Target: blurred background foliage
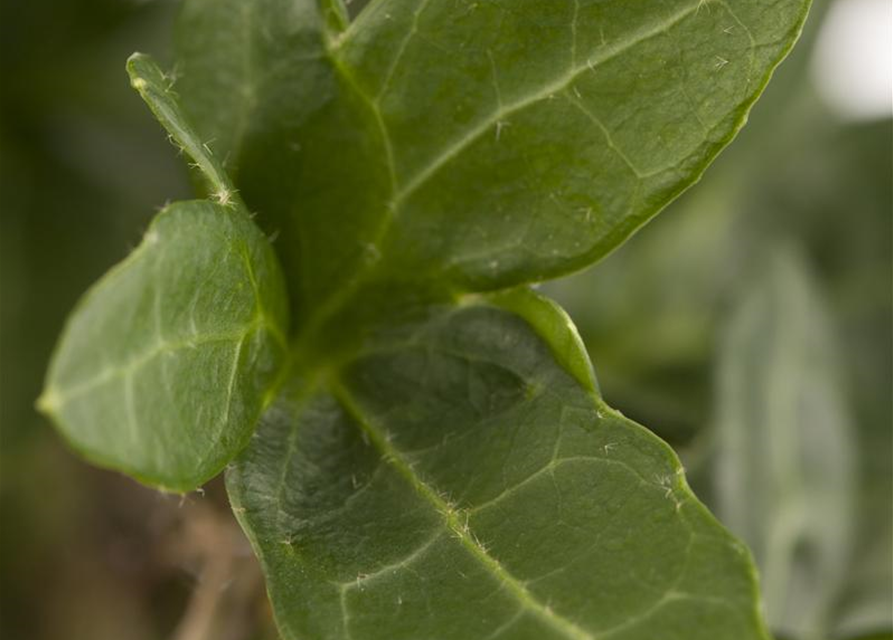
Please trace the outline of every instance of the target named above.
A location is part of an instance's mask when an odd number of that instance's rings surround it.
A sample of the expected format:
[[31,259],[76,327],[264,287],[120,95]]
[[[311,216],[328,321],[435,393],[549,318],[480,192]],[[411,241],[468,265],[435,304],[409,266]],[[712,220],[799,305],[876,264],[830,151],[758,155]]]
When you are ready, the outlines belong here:
[[[606,400],[666,439],[680,453],[695,491],[751,546],[761,567],[768,619],[781,639],[890,638],[893,627],[893,398],[893,200],[893,126],[889,114],[859,120],[839,116],[820,99],[813,78],[814,43],[829,4],[818,0],[803,40],[779,72],[742,133],[698,185],[597,267],[542,287],[567,307],[588,345]],[[135,245],[152,214],[166,201],[189,196],[187,172],[124,77],[123,61],[135,49],[169,60],[176,3],[172,0],[3,0],[0,11],[0,356],[0,637],[4,640],[275,640],[257,566],[228,509],[219,481],[185,499],[157,494],[113,473],[96,470],[77,459],[33,410],[49,354],[66,314],[82,291]]]

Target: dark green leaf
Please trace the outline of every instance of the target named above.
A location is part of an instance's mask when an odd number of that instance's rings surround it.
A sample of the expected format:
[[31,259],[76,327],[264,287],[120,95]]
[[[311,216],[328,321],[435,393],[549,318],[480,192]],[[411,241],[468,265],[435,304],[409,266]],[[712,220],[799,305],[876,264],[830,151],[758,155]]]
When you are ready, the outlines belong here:
[[209,2],[194,0],[185,7],[180,36],[184,100],[206,135],[223,139],[246,200],[265,217],[267,225],[283,232],[282,252],[302,317],[332,314],[350,298],[350,291],[376,281],[426,278],[426,285],[478,291],[541,279],[582,267],[608,252],[694,180],[737,131],[772,70],[795,40],[808,5],[803,0],[727,2],[721,0],[575,1],[507,0],[467,3],[438,0],[382,0],[370,4],[344,32],[310,1]]
[[756,606],[755,583],[747,551],[720,527],[687,489],[677,458],[659,439],[606,406],[598,396],[577,335],[562,311],[529,293],[522,291],[426,310],[416,321],[382,331],[363,351],[333,367],[296,375],[264,419],[251,445],[226,475],[233,506],[264,566],[277,619],[285,639],[532,638],[706,640],[765,638]]

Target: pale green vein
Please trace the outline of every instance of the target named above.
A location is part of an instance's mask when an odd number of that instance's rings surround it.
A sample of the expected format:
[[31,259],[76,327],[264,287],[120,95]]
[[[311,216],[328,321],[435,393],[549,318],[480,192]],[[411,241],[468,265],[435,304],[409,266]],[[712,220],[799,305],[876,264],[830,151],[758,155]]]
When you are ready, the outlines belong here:
[[[286,512],[282,505],[287,485],[289,466],[290,461],[297,451],[297,443],[299,428],[293,427],[289,432],[286,444],[286,449],[284,453],[282,466],[279,472],[276,488],[271,494],[273,497],[276,507],[278,516],[283,516]],[[293,400],[295,410],[298,411],[312,400],[318,386],[318,379],[315,379],[313,384],[308,385],[298,399]],[[257,431],[253,437],[258,437]],[[282,367],[285,369],[289,367]]]
[[519,607],[518,610],[501,625],[482,640],[494,640],[500,636],[509,629],[523,616],[526,611],[523,607]]
[[666,589],[661,597],[644,610],[622,622],[610,627],[601,630],[595,635],[594,640],[604,640],[641,623],[653,615],[669,602],[688,598],[701,600],[705,599],[679,591],[678,586],[687,573],[695,536],[693,531],[689,525],[689,536],[682,565],[672,584]]
[[225,410],[218,429],[218,433],[215,437],[215,440],[219,439],[221,431],[229,420],[232,407],[232,401],[236,384],[238,371],[238,366],[246,338],[249,334],[245,333],[236,343],[232,360],[232,364],[227,387],[227,394],[224,400],[225,406]]
[[354,589],[361,590],[366,585],[388,574],[392,575],[407,568],[416,561],[423,557],[428,550],[443,536],[443,532],[437,531],[436,533],[404,557],[394,562],[385,565],[369,573],[359,573],[356,579],[336,584],[342,592]]
[[[397,180],[393,147],[388,129],[377,101],[366,94],[360,87],[349,69],[337,55],[334,50],[329,50],[329,59],[344,81],[350,88],[366,105],[373,117],[382,143],[389,180],[389,187],[392,201],[397,188]],[[294,350],[300,352],[304,346],[304,342],[312,340],[316,331],[335,313],[351,300],[364,281],[370,277],[371,269],[362,266],[355,270],[350,279],[341,286],[335,294],[327,299],[308,319],[301,333],[295,343],[298,347]],[[365,245],[373,250],[375,255],[380,256],[382,243],[391,225],[394,214],[392,206],[388,202],[383,203],[382,217],[372,239]]]
[[[232,359],[232,363],[227,388],[227,394],[224,400],[225,410],[217,422],[214,435],[211,440],[215,445],[219,444],[223,437],[226,428],[228,424],[232,408],[232,403],[237,380],[238,367],[245,341],[250,332],[246,332],[235,344],[234,353]],[[208,447],[204,454],[200,458],[197,466],[202,467],[213,452],[213,447]]]
[[385,434],[368,420],[347,389],[338,380],[331,380],[332,393],[391,466],[410,484],[420,497],[432,506],[441,516],[446,526],[464,548],[515,598],[529,611],[549,626],[572,640],[594,640],[593,636],[572,621],[554,612],[551,607],[540,602],[527,588],[524,583],[511,574],[497,559],[492,556],[476,538],[466,523],[461,511],[451,505],[432,487],[416,474],[411,465]]
[[389,87],[394,74],[405,53],[408,46],[412,39],[418,32],[418,25],[420,16],[429,5],[430,0],[423,0],[416,9],[413,14],[413,21],[410,29],[402,41],[384,77],[378,92],[373,101],[379,106],[382,97]]
[[256,320],[248,325],[244,331],[219,334],[207,334],[183,340],[162,342],[154,345],[141,354],[123,363],[105,367],[87,379],[76,385],[61,389],[52,386],[48,387],[37,403],[39,407],[48,411],[56,411],[75,398],[118,379],[129,377],[161,355],[171,354],[184,350],[193,350],[203,345],[224,342],[238,342],[244,339],[246,335],[257,329],[266,326]]
[[573,15],[571,23],[571,63],[572,67],[576,65],[577,61],[577,56],[578,36],[577,32],[578,28],[578,22],[580,7],[580,0],[572,0],[573,4]]
[[333,52],[329,52],[329,58],[335,68],[354,93],[366,104],[374,119],[380,136],[385,154],[385,158],[390,180],[392,193],[397,189],[397,182],[392,145],[388,130],[377,101],[364,92],[357,82],[348,66]]
[[140,431],[138,416],[135,406],[133,383],[133,375],[128,375],[123,377],[124,391],[124,402],[127,419],[127,424],[130,428],[132,434],[135,442],[139,439],[138,435]]
[[273,321],[264,304],[264,297],[261,292],[256,273],[254,264],[251,258],[248,248],[243,244],[239,244],[239,251],[255,300],[255,309],[258,321],[262,324],[280,345],[284,351],[288,351],[288,343],[287,339],[278,325]]
[[663,485],[650,481],[645,478],[628,464],[620,460],[595,456],[576,455],[552,460],[517,483],[510,486],[494,497],[486,501],[467,509],[467,513],[474,515],[495,506],[516,493],[545,474],[553,472],[566,464],[578,462],[589,462],[595,464],[613,465],[621,467],[633,474],[641,484],[651,487],[657,487],[661,489],[667,489]]
[[563,95],[567,98],[569,102],[573,105],[597,127],[603,135],[608,146],[633,173],[638,180],[642,180],[649,177],[636,166],[627,155],[615,142],[612,135],[599,118],[595,115],[593,111],[585,105],[580,97],[576,93],[572,96],[565,91]]
[[665,33],[696,12],[699,5],[695,4],[680,11],[661,22],[637,33],[601,55],[588,58],[585,64],[573,66],[569,71],[551,83],[495,111],[485,118],[446,148],[400,187],[393,200],[392,209],[397,211],[402,203],[445,166],[451,162],[499,122],[512,115],[564,91],[584,73],[594,71],[601,65],[619,56],[638,45]]

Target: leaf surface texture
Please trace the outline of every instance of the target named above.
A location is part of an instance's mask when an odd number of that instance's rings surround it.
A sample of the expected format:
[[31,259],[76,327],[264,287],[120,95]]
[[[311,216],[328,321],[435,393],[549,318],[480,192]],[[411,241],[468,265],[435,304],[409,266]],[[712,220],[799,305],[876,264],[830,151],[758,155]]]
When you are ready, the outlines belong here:
[[805,15],[805,1],[650,0],[645,2],[569,0],[502,0],[485,2],[379,0],[366,7],[352,24],[344,28],[327,3],[256,0],[252,2],[192,0],[184,8],[180,34],[181,90],[187,109],[203,127],[202,135],[219,140],[240,190],[268,227],[282,233],[281,251],[301,323],[332,315],[349,304],[351,292],[377,283],[412,280],[422,287],[485,291],[556,276],[589,264],[608,252],[695,180],[737,131],[775,66],[793,44]]
[[755,581],[747,551],[714,520],[687,489],[678,460],[661,440],[604,405],[589,377],[568,366],[582,347],[563,313],[526,290],[463,304],[433,308],[398,329],[392,326],[369,342],[366,350],[313,378],[296,378],[263,419],[256,438],[226,476],[235,511],[262,561],[280,629],[285,638],[574,638],[744,639],[764,637],[756,606]]

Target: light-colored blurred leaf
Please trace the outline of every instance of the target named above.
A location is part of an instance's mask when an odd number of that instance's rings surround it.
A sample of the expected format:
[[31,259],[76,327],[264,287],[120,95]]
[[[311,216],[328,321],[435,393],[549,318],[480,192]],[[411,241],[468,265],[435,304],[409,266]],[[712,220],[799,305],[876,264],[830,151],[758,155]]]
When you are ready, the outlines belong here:
[[854,508],[854,471],[855,433],[840,379],[840,364],[829,314],[805,266],[793,251],[782,247],[772,254],[750,290],[743,294],[725,336],[720,353],[715,460],[717,505],[720,518],[752,547],[760,569],[770,625],[774,632],[801,639],[824,638],[829,630],[831,609],[843,586],[851,554]]

